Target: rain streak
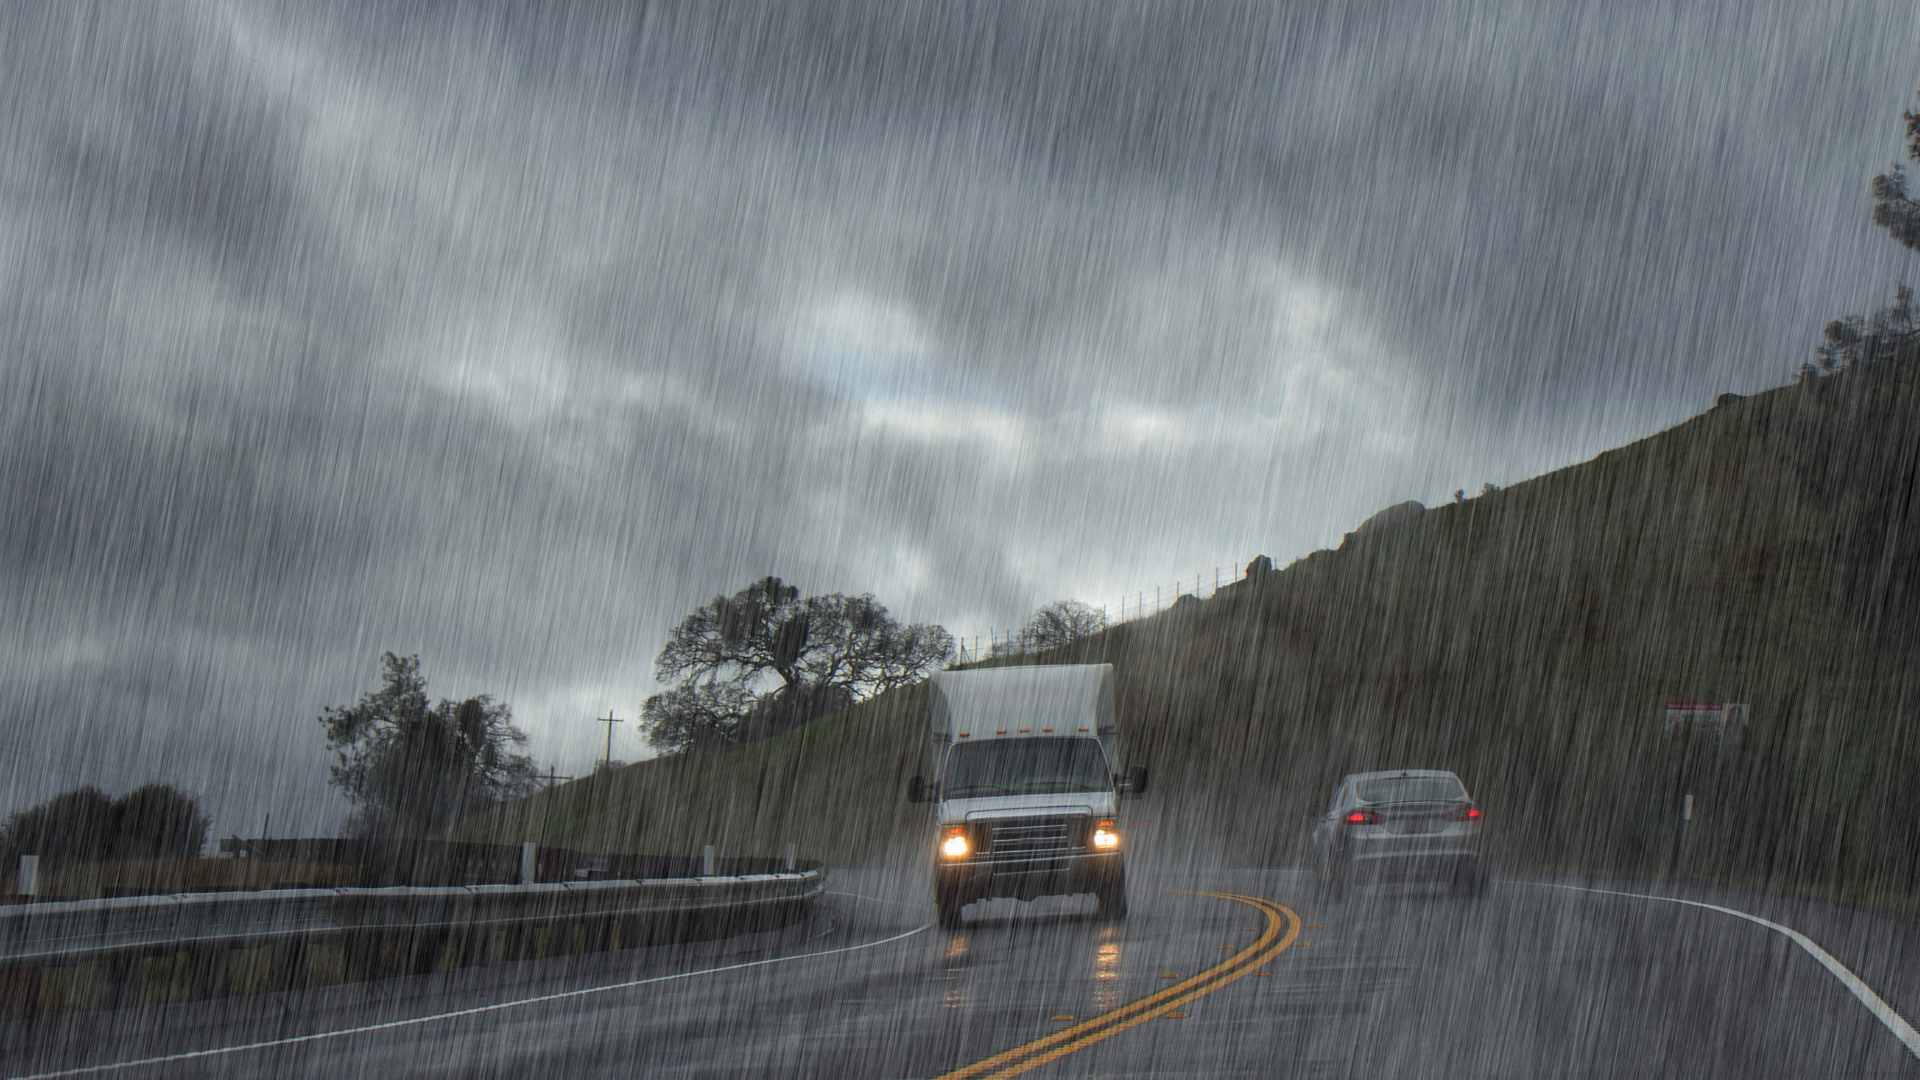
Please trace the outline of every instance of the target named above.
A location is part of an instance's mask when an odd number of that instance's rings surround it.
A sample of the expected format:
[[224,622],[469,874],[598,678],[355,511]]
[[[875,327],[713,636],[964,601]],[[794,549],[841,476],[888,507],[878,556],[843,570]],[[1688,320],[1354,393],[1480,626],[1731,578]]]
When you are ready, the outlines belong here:
[[1618,2],[582,0],[381,4],[358,0],[78,0],[0,10],[0,1078],[723,1077],[985,1080],[1012,1077],[1857,1077],[1920,1073],[1920,179],[1920,16],[1893,0]]

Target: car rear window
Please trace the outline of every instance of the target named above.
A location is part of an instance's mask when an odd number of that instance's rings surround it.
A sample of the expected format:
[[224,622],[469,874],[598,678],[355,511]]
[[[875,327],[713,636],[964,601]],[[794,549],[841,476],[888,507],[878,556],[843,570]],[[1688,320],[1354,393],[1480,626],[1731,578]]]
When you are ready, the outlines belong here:
[[1397,777],[1357,781],[1356,786],[1357,797],[1362,802],[1451,801],[1465,797],[1464,789],[1457,779],[1449,776]]

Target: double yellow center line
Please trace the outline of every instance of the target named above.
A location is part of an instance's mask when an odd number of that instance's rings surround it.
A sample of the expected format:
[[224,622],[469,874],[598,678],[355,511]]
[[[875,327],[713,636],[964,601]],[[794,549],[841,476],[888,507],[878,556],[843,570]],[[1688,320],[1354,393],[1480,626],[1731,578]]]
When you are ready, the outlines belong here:
[[1213,992],[1253,972],[1295,943],[1303,923],[1297,912],[1262,898],[1215,892],[1197,894],[1249,905],[1266,916],[1267,924],[1257,940],[1217,966],[1097,1017],[947,1073],[936,1080],[997,1080],[1018,1075],[1172,1011],[1186,1003]]

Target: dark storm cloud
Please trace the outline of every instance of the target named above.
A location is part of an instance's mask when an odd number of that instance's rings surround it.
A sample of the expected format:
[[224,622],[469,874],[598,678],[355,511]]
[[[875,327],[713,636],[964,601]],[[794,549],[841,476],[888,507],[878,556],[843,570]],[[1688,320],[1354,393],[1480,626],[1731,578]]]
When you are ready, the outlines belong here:
[[205,27],[158,10],[87,14],[23,8],[9,16],[8,78],[16,102],[56,89],[69,95],[63,109],[15,109],[12,151],[44,167],[29,174],[15,173],[14,195],[33,199],[52,221],[41,255],[125,255],[125,248],[159,250],[165,259],[200,256],[242,284],[272,261],[287,238],[294,197],[286,170],[298,124],[287,101],[261,91],[233,58],[203,41]]
[[0,311],[4,316],[0,650],[16,803],[80,782],[191,776],[219,805],[222,829],[249,827],[275,790],[308,830],[331,826],[314,714],[369,687],[379,650],[421,651],[435,692],[505,696],[564,769],[597,754],[594,710],[633,714],[663,631],[690,606],[771,570],[814,590],[873,591],[902,614],[973,634],[1070,592],[1095,601],[1263,552],[1285,558],[1329,542],[1381,504],[1521,478],[1674,422],[1725,390],[1775,384],[1803,357],[1823,319],[1872,304],[1901,263],[1864,220],[1864,181],[1895,155],[1919,26],[1900,5],[1253,4],[472,4],[224,6],[186,3],[14,9],[4,16]]

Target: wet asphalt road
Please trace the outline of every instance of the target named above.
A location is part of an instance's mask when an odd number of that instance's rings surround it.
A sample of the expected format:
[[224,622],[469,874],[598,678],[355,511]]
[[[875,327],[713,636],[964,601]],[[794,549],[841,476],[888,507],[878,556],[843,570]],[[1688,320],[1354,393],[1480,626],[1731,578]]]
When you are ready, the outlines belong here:
[[[1120,925],[1097,922],[1085,897],[972,906],[959,933],[920,929],[929,913],[919,875],[841,872],[815,920],[772,943],[711,943],[425,977],[227,1005],[179,1006],[115,1020],[77,1019],[49,1044],[8,1050],[6,1075],[192,1051],[414,1018],[704,968],[750,966],[396,1027],[89,1074],[119,1077],[935,1077],[1123,1006],[1227,960],[1259,937],[1269,920],[1250,905],[1135,884],[1132,918]],[[1048,1061],[1023,1076],[1416,1077],[1920,1077],[1920,1063],[1844,986],[1803,951],[1769,929],[1706,910],[1500,880],[1477,901],[1410,887],[1364,890],[1340,904],[1317,900],[1305,875],[1277,870],[1211,873],[1190,886],[1269,898],[1301,915],[1296,944],[1241,978],[1189,1003]],[[1920,1005],[1920,927],[1890,916],[1739,891],[1695,890],[1678,894],[1749,911],[1808,933],[1909,1018]],[[1640,892],[1650,886],[1586,883]]]

